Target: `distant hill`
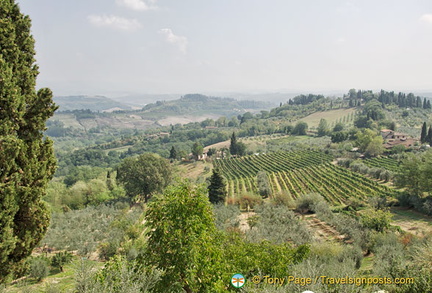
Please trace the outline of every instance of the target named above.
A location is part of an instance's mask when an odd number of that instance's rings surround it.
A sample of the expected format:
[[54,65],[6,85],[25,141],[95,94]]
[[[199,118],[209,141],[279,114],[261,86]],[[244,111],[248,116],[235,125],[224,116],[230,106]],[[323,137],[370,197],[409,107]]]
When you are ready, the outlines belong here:
[[62,96],[58,97],[54,97],[55,103],[60,106],[59,111],[87,110],[88,109],[94,112],[100,111],[109,112],[116,110],[131,110],[134,108],[131,106],[111,99],[103,96]]
[[[179,99],[167,101],[160,101],[132,110],[130,106],[104,97],[73,96],[67,97],[58,97],[54,99],[56,103],[60,105],[60,109],[51,120],[53,121],[58,120],[66,127],[86,129],[106,127],[107,126],[118,129],[129,128],[143,129],[160,125],[181,124],[185,124],[191,122],[199,122],[209,118],[213,119],[217,119],[221,116],[233,116],[242,115],[247,112],[256,113],[262,110],[268,110],[276,105],[268,102],[243,100],[239,101],[229,98],[210,97],[198,94],[188,94]],[[93,112],[83,111],[80,109],[88,109]],[[103,112],[113,112],[111,113],[101,113]]]
[[249,111],[252,112],[258,112],[261,110],[267,110],[275,106],[275,104],[270,102],[247,100],[237,100],[230,98],[211,97],[209,96],[198,94],[188,94],[176,100],[164,101],[158,101],[154,103],[146,105],[143,109],[143,113],[152,114],[161,114],[164,116],[197,114],[211,114],[231,116],[237,114],[241,114]]

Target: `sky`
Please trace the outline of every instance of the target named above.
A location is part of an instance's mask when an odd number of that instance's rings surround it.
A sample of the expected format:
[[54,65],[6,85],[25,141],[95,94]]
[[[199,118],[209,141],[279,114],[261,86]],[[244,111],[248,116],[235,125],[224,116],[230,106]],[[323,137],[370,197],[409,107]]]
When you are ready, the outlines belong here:
[[350,88],[362,89],[406,91],[432,91],[432,1],[428,0],[182,0],[17,0],[23,13],[28,14],[32,20],[32,33],[36,40],[37,62],[40,68],[37,87],[49,87],[58,95],[77,95],[168,94],[241,92],[246,93],[279,92],[322,92],[340,90],[347,93]]

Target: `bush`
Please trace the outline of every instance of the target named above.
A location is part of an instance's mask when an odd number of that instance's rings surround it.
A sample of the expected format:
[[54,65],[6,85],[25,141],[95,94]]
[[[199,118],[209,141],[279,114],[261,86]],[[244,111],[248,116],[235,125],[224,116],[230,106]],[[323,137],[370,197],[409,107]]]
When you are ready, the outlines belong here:
[[385,170],[380,173],[379,179],[382,180],[386,182],[390,181],[393,177],[393,175],[390,171],[386,170]]
[[49,273],[49,260],[44,257],[36,257],[31,260],[29,273],[31,277],[35,279],[39,282],[43,280]]
[[368,209],[370,210],[366,210],[361,213],[361,222],[364,227],[375,230],[378,232],[382,232],[390,227],[391,217],[392,219],[392,214],[388,212],[380,210]]
[[59,252],[54,255],[51,260],[51,265],[54,267],[59,268],[62,273],[64,270],[64,265],[69,263],[72,261],[73,257],[74,256],[70,253],[65,251],[66,252]]
[[349,168],[351,164],[354,161],[351,159],[341,159],[337,161],[338,165],[348,168]]
[[314,213],[315,211],[315,206],[320,202],[325,201],[323,197],[319,194],[315,193],[310,193],[312,194],[307,194],[295,200],[296,206],[296,211],[297,211],[303,214],[306,213],[310,212]]
[[263,201],[261,197],[258,195],[251,193],[244,193],[238,198],[238,202],[240,209],[253,209],[258,205],[262,204]]
[[239,226],[239,222],[238,217],[241,213],[237,205],[229,205],[225,206],[224,204],[218,204],[213,206],[213,208],[215,216],[215,223],[217,228],[221,230],[226,230],[226,229]]
[[359,199],[355,197],[350,197],[347,201],[347,207],[349,207],[356,211],[363,207],[365,207],[364,206],[363,202]]
[[283,205],[290,208],[295,208],[295,202],[288,191],[282,191],[277,193],[273,196],[272,201],[275,205]]
[[255,228],[246,232],[247,239],[252,242],[259,242],[266,240],[276,243],[281,243],[292,242],[297,245],[308,243],[312,240],[312,235],[306,224],[297,217],[294,212],[285,206],[261,205],[256,208],[255,211],[257,215],[258,222],[256,223]]

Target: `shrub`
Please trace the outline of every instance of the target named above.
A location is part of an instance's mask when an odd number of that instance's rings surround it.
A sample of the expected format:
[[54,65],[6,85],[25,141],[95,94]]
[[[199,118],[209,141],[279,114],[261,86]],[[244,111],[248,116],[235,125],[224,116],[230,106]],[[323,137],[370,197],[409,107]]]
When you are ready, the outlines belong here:
[[384,211],[380,210],[368,209],[370,210],[366,210],[361,213],[361,222],[364,227],[375,230],[378,232],[382,232],[390,227],[390,223],[392,215],[391,213]]
[[364,206],[363,202],[359,199],[355,197],[350,197],[347,201],[347,206],[353,209],[354,210],[359,210],[359,208],[364,207]]
[[49,260],[43,257],[36,257],[31,260],[29,273],[31,277],[35,279],[39,282],[43,280],[49,273]]
[[218,204],[213,206],[213,210],[215,215],[215,223],[217,228],[221,230],[225,230],[231,227],[237,227],[239,226],[239,222],[238,217],[241,213],[237,205],[228,205],[226,206],[222,204]]
[[312,194],[308,194],[304,195],[296,200],[296,211],[297,211],[301,213],[315,212],[315,206],[320,202],[324,201],[324,199],[320,194],[314,193],[310,193]]
[[294,213],[294,212],[285,206],[261,205],[256,208],[255,211],[257,215],[258,222],[254,228],[246,232],[247,239],[252,242],[259,242],[266,240],[276,243],[281,243],[292,242],[299,245],[307,243],[312,240],[312,235],[305,223],[298,218]]
[[238,198],[238,202],[240,209],[253,209],[258,205],[259,205],[263,202],[262,198],[258,195],[251,193],[244,193]]
[[275,194],[274,195],[272,199],[272,202],[276,205],[283,205],[290,208],[294,208],[295,206],[295,202],[288,191],[282,191]]
[[393,175],[390,171],[386,170],[385,170],[380,173],[379,179],[382,180],[386,182],[390,181],[393,177]]
[[100,244],[99,244],[98,248],[99,252],[99,257],[104,260],[107,260],[114,256],[117,252],[119,245],[120,244],[116,241],[114,242],[112,241],[107,241],[109,242],[104,242]]
[[272,191],[270,183],[267,172],[263,171],[259,171],[257,174],[257,183],[260,196],[267,197],[271,196]]
[[59,252],[54,255],[51,260],[51,265],[54,267],[59,268],[62,273],[64,270],[64,265],[69,263],[72,261],[73,257],[74,256],[70,253],[66,251],[64,252]]
[[351,164],[354,161],[351,159],[341,159],[337,161],[338,165],[348,168],[349,168]]

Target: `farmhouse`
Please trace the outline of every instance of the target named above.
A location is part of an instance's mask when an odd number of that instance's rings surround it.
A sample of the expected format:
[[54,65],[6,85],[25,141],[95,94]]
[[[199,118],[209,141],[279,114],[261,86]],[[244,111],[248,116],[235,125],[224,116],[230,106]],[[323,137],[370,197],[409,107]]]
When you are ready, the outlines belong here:
[[392,130],[386,129],[382,129],[381,131],[381,135],[383,138],[385,143],[384,146],[386,149],[390,149],[397,145],[403,145],[406,147],[410,147],[414,146],[415,142],[417,142],[417,139],[415,139],[404,133],[396,132]]

